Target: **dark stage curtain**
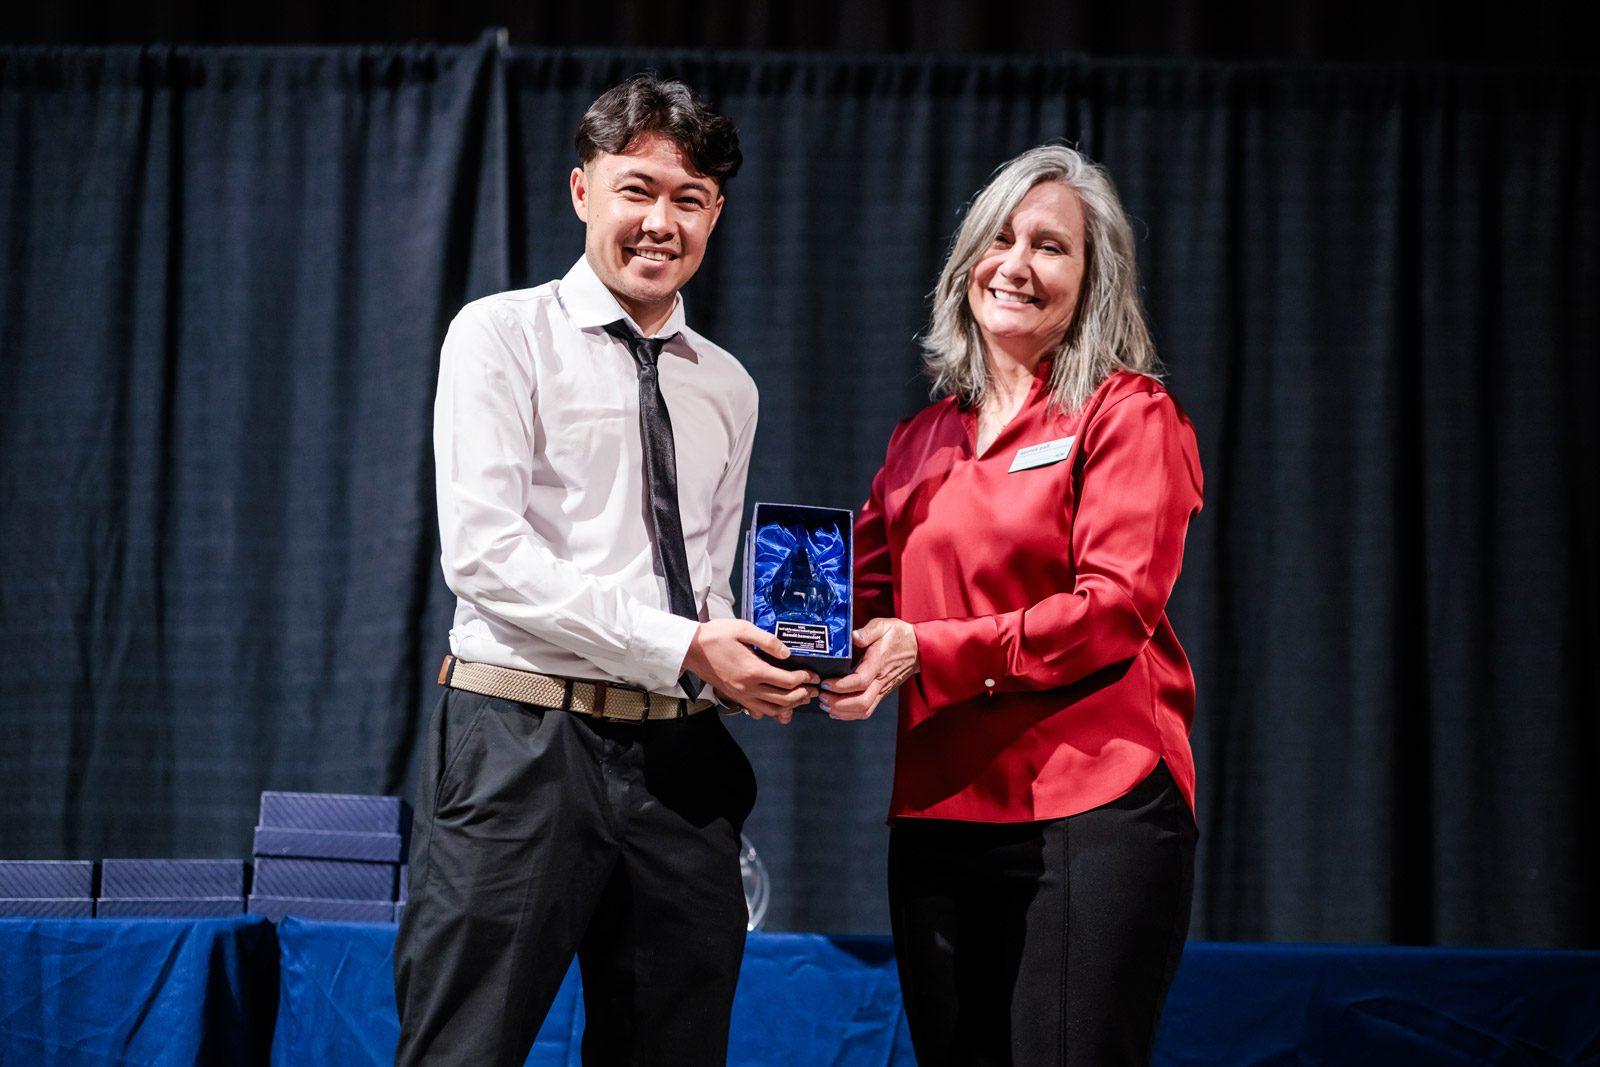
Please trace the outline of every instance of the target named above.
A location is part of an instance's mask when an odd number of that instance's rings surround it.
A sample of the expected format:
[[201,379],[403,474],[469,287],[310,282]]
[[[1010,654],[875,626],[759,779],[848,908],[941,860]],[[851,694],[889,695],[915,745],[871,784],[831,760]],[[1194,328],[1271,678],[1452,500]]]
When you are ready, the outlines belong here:
[[503,282],[502,161],[487,122],[494,57],[490,50],[122,50],[7,54],[0,58],[0,256],[5,281],[0,323],[0,523],[0,632],[8,652],[0,684],[6,742],[0,752],[0,853],[7,856],[246,855],[256,796],[264,786],[375,792],[404,782],[443,631],[429,443],[435,348],[461,302]]
[[[1576,71],[1338,68],[1092,61],[933,61],[475,48],[0,52],[0,385],[0,591],[1,855],[243,854],[259,789],[409,790],[450,606],[438,575],[427,426],[442,327],[465,299],[558,276],[582,250],[566,189],[575,121],[600,89],[643,67],[687,78],[737,118],[747,158],[688,304],[692,323],[742,358],[763,390],[751,499],[859,505],[893,423],[925,401],[913,337],[959,209],[996,163],[1041,140],[1066,137],[1109,165],[1136,220],[1147,300],[1173,385],[1199,429],[1208,491],[1171,609],[1198,676],[1201,847],[1195,933],[1209,937],[1548,945],[1600,945],[1600,885],[1592,825],[1600,809],[1600,604],[1596,370],[1600,243],[1600,76]],[[886,930],[882,880],[893,708],[864,723],[736,724],[762,780],[750,834],[773,873],[776,928]]]

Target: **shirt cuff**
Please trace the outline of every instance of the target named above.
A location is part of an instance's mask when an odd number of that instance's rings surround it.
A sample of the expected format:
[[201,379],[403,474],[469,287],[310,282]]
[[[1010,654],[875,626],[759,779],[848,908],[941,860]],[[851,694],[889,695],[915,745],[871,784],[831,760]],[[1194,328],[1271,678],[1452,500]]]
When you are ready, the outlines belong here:
[[672,613],[644,605],[634,605],[632,637],[629,648],[630,666],[637,679],[645,688],[658,692],[677,692],[684,660],[699,623]]
[[913,624],[918,649],[920,670],[918,679],[930,710],[944,707],[994,690],[1004,677],[997,617],[987,616],[967,619],[932,620]]

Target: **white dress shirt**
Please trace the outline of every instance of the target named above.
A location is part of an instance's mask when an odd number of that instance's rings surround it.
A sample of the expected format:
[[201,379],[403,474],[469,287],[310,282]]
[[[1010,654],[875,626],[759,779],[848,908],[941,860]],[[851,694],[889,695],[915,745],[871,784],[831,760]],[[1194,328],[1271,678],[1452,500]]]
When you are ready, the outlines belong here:
[[[449,646],[459,658],[563,676],[621,682],[665,694],[683,695],[677,679],[697,623],[670,613],[666,580],[655,564],[649,529],[635,361],[627,345],[602,329],[620,318],[639,331],[582,257],[561,281],[475,300],[455,317],[444,340],[434,415],[434,447],[444,576],[458,599]],[[757,386],[732,356],[685,325],[681,296],[657,337],[676,336],[659,355],[659,380],[673,426],[679,507],[692,586],[702,619],[734,616],[729,576],[740,530],[746,480],[757,415]]]

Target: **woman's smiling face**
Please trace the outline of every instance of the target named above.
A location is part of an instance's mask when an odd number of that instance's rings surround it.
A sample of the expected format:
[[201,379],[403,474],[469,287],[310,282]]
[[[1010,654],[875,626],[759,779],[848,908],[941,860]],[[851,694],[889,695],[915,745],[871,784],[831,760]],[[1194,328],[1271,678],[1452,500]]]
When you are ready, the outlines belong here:
[[989,349],[999,348],[1018,357],[1042,355],[1057,347],[1073,319],[1085,270],[1084,213],[1077,193],[1063,182],[1047,181],[1037,184],[1025,195],[969,273],[968,304]]

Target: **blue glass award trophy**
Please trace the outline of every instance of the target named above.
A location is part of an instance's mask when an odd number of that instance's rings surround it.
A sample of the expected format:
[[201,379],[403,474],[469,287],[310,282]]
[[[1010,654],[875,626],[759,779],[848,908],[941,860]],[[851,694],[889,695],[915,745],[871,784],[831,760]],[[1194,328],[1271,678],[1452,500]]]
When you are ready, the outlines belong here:
[[743,604],[746,618],[777,636],[794,653],[783,666],[811,670],[826,678],[848,674],[852,662],[851,625],[852,514],[849,510],[791,505],[757,503],[746,542]]

